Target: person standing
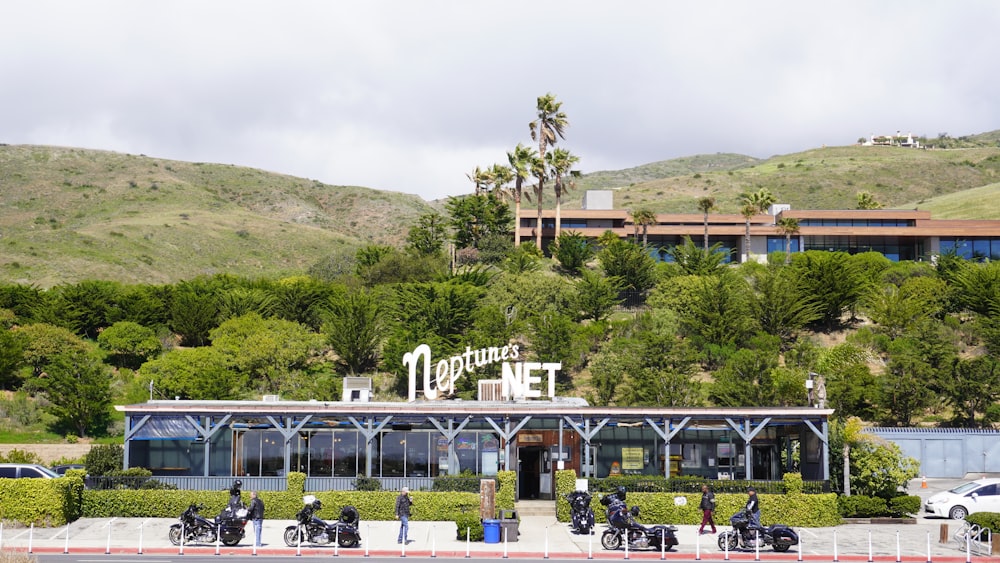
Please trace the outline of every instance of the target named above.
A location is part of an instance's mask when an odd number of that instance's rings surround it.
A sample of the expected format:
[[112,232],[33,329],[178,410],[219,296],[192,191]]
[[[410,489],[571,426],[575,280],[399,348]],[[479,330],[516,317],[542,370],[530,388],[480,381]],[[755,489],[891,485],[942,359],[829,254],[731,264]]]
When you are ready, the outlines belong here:
[[250,491],[251,500],[248,510],[248,515],[253,525],[255,536],[255,546],[260,548],[261,544],[262,524],[264,516],[264,503],[258,496],[256,491]]
[[400,520],[400,528],[397,543],[402,544],[404,541],[409,543],[408,532],[408,522],[410,515],[413,502],[409,494],[409,488],[403,487],[396,499],[395,508],[395,515],[396,519]]
[[700,504],[700,509],[704,512],[699,531],[699,536],[705,533],[704,529],[706,524],[711,524],[711,534],[717,533],[713,515],[714,515],[715,505],[716,504],[714,492],[710,490],[707,484],[702,484],[702,496]]
[[748,500],[745,509],[750,518],[750,525],[747,531],[760,528],[760,506],[759,499],[754,487],[748,487]]

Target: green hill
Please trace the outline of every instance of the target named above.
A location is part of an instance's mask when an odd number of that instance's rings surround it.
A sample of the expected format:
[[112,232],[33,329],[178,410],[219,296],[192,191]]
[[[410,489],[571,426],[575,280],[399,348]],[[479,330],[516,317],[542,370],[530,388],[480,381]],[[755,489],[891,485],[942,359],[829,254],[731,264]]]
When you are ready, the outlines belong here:
[[[298,274],[334,252],[350,252],[364,244],[401,244],[410,225],[421,214],[443,208],[443,201],[429,202],[412,195],[352,186],[338,186],[250,168],[219,164],[182,162],[96,150],[44,146],[4,145],[0,147],[0,281],[34,284],[43,287],[87,279],[108,279],[131,283],[167,283],[222,272],[253,277]],[[616,208],[633,209],[644,207],[660,212],[697,212],[696,200],[707,195],[716,198],[716,212],[737,213],[739,193],[765,186],[782,202],[804,209],[855,208],[857,192],[868,191],[887,207],[929,209],[939,218],[1000,218],[1000,206],[986,205],[1000,188],[1000,131],[955,139],[963,148],[923,150],[894,147],[825,147],[763,160],[736,154],[699,155],[652,163],[620,171],[603,171],[582,175],[562,204],[568,209],[578,208],[586,189],[614,189]],[[549,194],[543,205],[554,205]]]

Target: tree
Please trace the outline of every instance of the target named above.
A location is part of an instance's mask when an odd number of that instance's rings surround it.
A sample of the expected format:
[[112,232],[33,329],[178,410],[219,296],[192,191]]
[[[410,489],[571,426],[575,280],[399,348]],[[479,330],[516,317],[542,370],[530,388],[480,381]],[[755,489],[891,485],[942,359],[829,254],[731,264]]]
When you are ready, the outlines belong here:
[[556,240],[554,256],[563,268],[572,274],[578,274],[590,259],[594,256],[595,252],[594,246],[588,238],[577,232],[573,231],[569,231],[561,234]]
[[689,237],[685,237],[682,244],[675,245],[666,252],[685,275],[713,275],[721,272],[725,267],[725,261],[727,257],[727,253],[721,250],[722,242],[717,243],[710,248],[704,249],[697,247]]
[[447,234],[447,229],[444,217],[436,212],[432,212],[421,215],[414,226],[410,228],[407,237],[407,243],[410,248],[419,255],[435,255],[441,253]]
[[578,303],[578,307],[581,312],[583,319],[591,319],[595,321],[602,321],[609,315],[620,302],[619,298],[620,284],[616,278],[607,278],[586,269],[582,274],[582,278],[576,283]]
[[72,429],[81,437],[97,434],[105,434],[110,420],[111,397],[110,390],[111,377],[107,368],[91,354],[60,354],[51,358],[46,368],[45,376],[42,380],[42,387],[50,403],[49,410],[64,427]]
[[768,347],[754,349],[746,348],[736,351],[715,375],[714,383],[710,386],[709,397],[715,405],[723,407],[773,406],[775,394],[771,377],[774,369],[778,367],[777,350]]
[[17,373],[17,369],[21,364],[23,360],[23,344],[21,340],[15,332],[5,327],[0,327],[0,390],[12,390],[20,386],[20,380]]
[[898,495],[901,488],[905,489],[907,482],[919,475],[919,465],[916,460],[903,454],[899,445],[872,435],[865,434],[851,447],[850,462],[850,490],[861,495],[890,499]]
[[751,294],[751,314],[758,320],[760,327],[764,332],[779,337],[783,343],[789,343],[794,340],[798,332],[822,316],[821,306],[813,296],[803,291],[794,274],[787,268],[770,267],[756,272],[749,277],[753,290]]
[[754,215],[765,212],[775,201],[774,195],[767,188],[760,188],[757,192],[742,192],[739,197],[741,205],[741,214],[745,219],[745,251],[747,260],[749,260],[751,255],[751,238],[750,233],[751,219]]
[[642,247],[648,247],[648,242],[647,235],[649,225],[656,225],[658,221],[656,214],[648,208],[642,208],[632,211],[632,217],[636,229],[635,236],[637,240],[640,227],[642,232]]
[[783,217],[778,220],[776,224],[778,232],[784,235],[785,239],[785,251],[786,255],[785,260],[786,265],[791,262],[791,237],[800,232],[800,228],[798,219],[789,217]]
[[680,316],[680,326],[682,333],[692,339],[694,345],[703,349],[711,345],[722,347],[731,347],[749,339],[758,329],[757,321],[752,317],[749,298],[750,289],[745,279],[728,272],[718,276],[704,276],[697,279],[689,300],[678,312]]
[[455,230],[454,238],[457,248],[478,248],[482,238],[492,234],[508,236],[510,232],[512,220],[509,207],[501,201],[497,194],[489,193],[485,195],[473,196],[466,196],[459,198],[451,197],[445,205],[450,215],[450,225]]
[[237,400],[246,398],[248,394],[249,376],[247,372],[234,369],[232,356],[215,347],[206,346],[195,348],[173,350],[156,359],[145,362],[139,372],[139,377],[146,381],[153,380],[155,389],[164,397],[172,399],[176,397],[189,400]]
[[597,256],[605,275],[609,277],[616,277],[621,280],[623,289],[643,293],[652,288],[656,281],[655,260],[638,244],[615,237],[607,243]]
[[537,159],[537,154],[532,148],[526,147],[519,143],[513,151],[507,153],[508,160],[513,176],[514,185],[513,192],[513,196],[515,211],[514,246],[519,247],[521,243],[520,238],[521,216],[521,204],[523,193],[523,183],[531,174],[531,169],[533,161]]
[[822,311],[821,321],[831,328],[839,324],[844,313],[854,307],[866,290],[863,274],[847,253],[810,250],[797,254],[790,267],[796,275],[798,284],[806,294],[814,296],[821,305]]
[[561,202],[563,194],[573,183],[566,184],[564,179],[567,175],[574,177],[579,175],[578,171],[571,169],[580,160],[577,156],[572,154],[567,150],[560,148],[556,148],[545,156],[546,161],[554,179],[554,190],[556,207],[555,210],[555,235],[557,239],[561,231]]
[[339,361],[351,374],[364,373],[375,369],[378,365],[381,343],[385,335],[382,301],[369,292],[358,291],[350,293],[332,302],[323,331],[332,349],[338,356]]
[[704,234],[703,249],[707,252],[709,248],[709,234],[708,221],[709,213],[715,206],[715,197],[706,196],[698,199],[698,208],[702,211],[703,215]]
[[537,198],[537,223],[536,244],[541,250],[542,246],[542,203],[544,191],[544,182],[546,178],[545,167],[547,148],[551,145],[555,145],[559,139],[564,138],[564,130],[569,124],[566,114],[560,110],[562,103],[557,101],[553,94],[547,93],[546,95],[538,97],[536,103],[537,118],[528,124],[532,140],[539,142],[538,161],[533,164],[533,173],[538,181],[535,187],[535,194]]
[[959,427],[989,427],[985,416],[990,406],[1000,402],[1000,363],[993,356],[985,355],[969,359],[956,359],[950,377],[943,378],[945,401],[954,408],[953,422]]
[[920,343],[913,338],[905,337],[894,340],[889,347],[890,359],[884,373],[880,379],[880,418],[882,423],[891,426],[911,426],[913,416],[931,404],[933,396],[928,383],[938,379],[936,370],[922,353]]
[[473,172],[466,175],[469,180],[474,183],[474,195],[477,196],[483,195],[486,191],[486,187],[492,183],[492,178],[488,170],[483,170],[477,165]]
[[153,330],[133,322],[127,321],[119,321],[102,331],[98,337],[98,344],[111,354],[111,361],[114,366],[137,369],[146,361],[162,352],[162,345]]
[[883,205],[875,199],[874,195],[865,191],[857,192],[857,209],[862,210],[867,210],[882,209]]
[[189,286],[182,284],[174,293],[171,303],[170,310],[171,314],[170,325],[171,330],[181,336],[181,344],[187,346],[202,346],[208,343],[208,333],[216,324],[216,318],[218,310],[213,296]]

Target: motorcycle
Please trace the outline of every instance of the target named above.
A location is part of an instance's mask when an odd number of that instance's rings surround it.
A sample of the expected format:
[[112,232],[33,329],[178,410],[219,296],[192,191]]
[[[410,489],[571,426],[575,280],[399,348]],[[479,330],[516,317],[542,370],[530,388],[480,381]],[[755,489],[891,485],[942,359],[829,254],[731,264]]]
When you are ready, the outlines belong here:
[[228,517],[211,520],[200,515],[199,512],[204,506],[192,504],[179,517],[180,522],[172,525],[168,532],[168,538],[173,545],[177,545],[193,543],[214,543],[218,540],[227,546],[235,546],[244,538],[247,519],[243,517]]
[[[638,505],[628,509],[622,494],[602,498],[602,504],[608,505],[608,524],[601,538],[601,543],[604,549],[616,550],[621,548],[627,543],[629,549],[641,549],[652,548],[658,550],[670,550],[679,543],[676,537],[677,528],[669,525],[659,525],[645,526],[635,521],[640,512]],[[608,498],[612,498],[608,503],[603,502]]]
[[347,548],[355,547],[360,544],[361,538],[357,528],[360,520],[358,511],[352,506],[343,507],[338,521],[327,522],[315,516],[315,512],[322,508],[322,503],[317,499],[305,505],[296,515],[297,524],[286,528],[284,534],[284,540],[287,546],[292,547],[307,542],[317,545],[326,545],[336,541],[340,547]]
[[574,532],[578,534],[591,534],[593,529],[595,520],[594,513],[590,505],[592,497],[588,492],[582,491],[575,491],[566,495],[566,499],[569,503],[571,511],[571,525]]
[[758,546],[772,546],[775,552],[787,552],[790,547],[799,543],[799,537],[793,529],[783,524],[776,524],[766,527],[754,527],[750,525],[751,520],[749,514],[741,510],[730,518],[732,530],[721,533],[718,538],[718,546],[720,550],[753,549]]

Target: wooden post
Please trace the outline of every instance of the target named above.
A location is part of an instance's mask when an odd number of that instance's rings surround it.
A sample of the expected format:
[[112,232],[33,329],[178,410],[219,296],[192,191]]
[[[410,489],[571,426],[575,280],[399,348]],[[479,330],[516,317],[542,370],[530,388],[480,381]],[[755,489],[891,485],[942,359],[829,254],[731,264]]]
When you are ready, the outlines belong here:
[[495,504],[496,482],[492,479],[482,479],[480,482],[480,516],[481,520],[491,519],[495,519],[496,510],[495,509]]
[[949,542],[948,525],[943,523],[941,525],[940,523],[939,543],[945,544]]
[[991,553],[993,555],[1000,555],[1000,534],[994,534],[990,537],[992,538]]

